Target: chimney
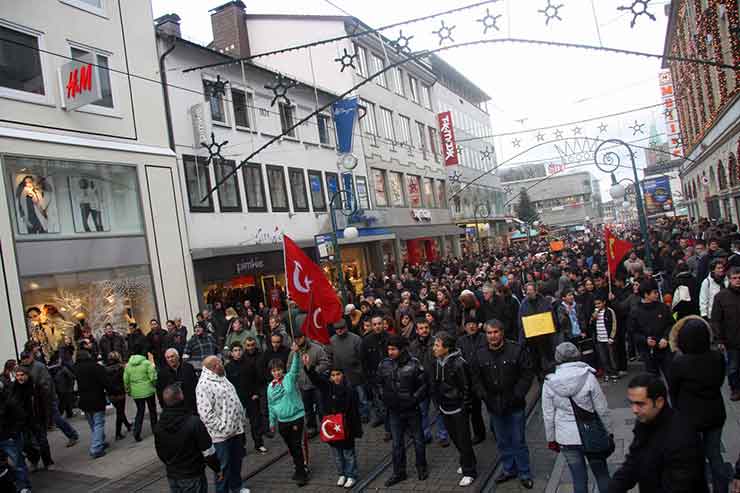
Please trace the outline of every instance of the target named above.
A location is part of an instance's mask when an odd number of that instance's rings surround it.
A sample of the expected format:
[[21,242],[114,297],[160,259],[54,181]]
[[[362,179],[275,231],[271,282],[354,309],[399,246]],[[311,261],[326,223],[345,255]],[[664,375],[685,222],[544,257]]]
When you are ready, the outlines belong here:
[[210,11],[212,24],[213,38],[212,48],[223,53],[237,58],[250,56],[250,49],[246,21],[245,4],[240,0],[233,0]]
[[170,13],[155,19],[155,23],[156,31],[162,34],[173,36],[180,38],[181,34],[180,24],[181,18],[176,14]]

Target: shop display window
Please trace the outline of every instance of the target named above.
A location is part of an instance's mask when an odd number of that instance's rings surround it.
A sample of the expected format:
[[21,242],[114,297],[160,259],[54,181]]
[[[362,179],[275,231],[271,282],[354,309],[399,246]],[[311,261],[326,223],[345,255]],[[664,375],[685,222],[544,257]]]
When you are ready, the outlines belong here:
[[314,212],[325,211],[327,208],[322,177],[320,171],[308,170],[309,186],[313,208]]
[[372,173],[373,183],[375,195],[375,202],[377,207],[388,207],[388,201],[386,187],[386,174],[384,170],[376,169],[371,169]]
[[434,179],[430,178],[423,178],[423,200],[426,207],[430,208],[434,208],[435,206]]
[[390,172],[389,175],[390,201],[392,206],[403,207],[405,204],[403,190],[403,181],[402,174],[397,172]]
[[28,157],[4,156],[3,160],[6,171],[7,192],[13,216],[13,222],[18,241],[34,240],[52,236],[56,239],[80,235],[143,234],[143,225],[135,167],[121,165],[41,159]]
[[406,175],[407,192],[408,196],[409,202],[410,207],[416,208],[420,208],[422,207],[420,176],[410,175]]
[[360,209],[366,210],[370,208],[369,198],[366,178],[363,176],[357,176],[356,180],[357,198]]

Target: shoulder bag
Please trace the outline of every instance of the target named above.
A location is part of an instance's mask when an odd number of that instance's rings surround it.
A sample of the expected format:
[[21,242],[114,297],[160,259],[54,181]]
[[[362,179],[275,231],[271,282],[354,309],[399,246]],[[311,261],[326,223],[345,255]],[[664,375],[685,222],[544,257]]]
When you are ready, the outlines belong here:
[[[615,448],[615,443],[612,436],[608,432],[601,419],[595,411],[594,405],[594,412],[588,411],[577,405],[571,397],[569,398],[574,414],[584,453],[587,457],[607,459],[614,452]],[[589,395],[593,406],[593,400],[589,391]]]

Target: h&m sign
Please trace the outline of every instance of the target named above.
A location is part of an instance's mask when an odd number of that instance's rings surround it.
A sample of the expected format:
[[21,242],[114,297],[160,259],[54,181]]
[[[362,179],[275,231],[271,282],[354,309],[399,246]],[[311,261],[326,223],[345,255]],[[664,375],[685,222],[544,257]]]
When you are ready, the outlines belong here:
[[63,103],[66,110],[71,111],[83,106],[93,103],[102,99],[102,92],[98,67],[94,66],[93,61],[87,61],[92,59],[92,55],[87,55],[80,59],[72,61],[63,65],[60,69],[60,75],[62,86]]

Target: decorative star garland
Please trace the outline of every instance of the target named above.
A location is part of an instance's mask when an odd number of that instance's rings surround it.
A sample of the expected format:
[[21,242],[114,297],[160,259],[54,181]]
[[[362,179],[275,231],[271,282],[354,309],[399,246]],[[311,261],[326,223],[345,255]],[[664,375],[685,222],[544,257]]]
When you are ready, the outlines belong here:
[[513,187],[510,185],[505,185],[503,188],[503,190],[506,196],[510,195],[513,191]]
[[441,46],[445,41],[449,41],[454,44],[454,40],[452,37],[452,32],[455,28],[455,25],[449,26],[445,25],[444,20],[441,20],[441,27],[437,30],[431,32],[439,37],[439,45]]
[[205,85],[210,96],[214,96],[221,95],[223,98],[225,95],[225,86],[230,82],[227,80],[221,80],[221,76],[218,74],[215,81],[206,81]]
[[537,142],[544,142],[545,138],[545,134],[544,134],[541,132],[539,132],[536,137],[537,138]]
[[664,111],[664,114],[667,119],[673,119],[673,109],[666,108]]
[[205,143],[201,143],[201,146],[208,150],[209,155],[207,164],[213,162],[215,163],[217,158],[220,162],[224,160],[224,158],[221,154],[222,147],[229,143],[228,141],[224,141],[220,143],[216,143],[214,134],[212,131],[211,136],[211,143],[207,144]]
[[462,175],[459,171],[455,170],[455,171],[450,172],[448,176],[451,183],[460,183]]
[[285,77],[281,74],[277,74],[275,77],[275,82],[272,84],[268,84],[263,87],[270,90],[273,92],[273,98],[271,102],[271,106],[274,106],[277,101],[281,100],[290,106],[291,102],[287,95],[288,90],[299,85],[296,81],[287,77]]
[[394,40],[390,42],[390,45],[396,50],[397,54],[411,54],[410,41],[414,36],[405,36],[401,30],[399,30],[399,36]]
[[347,48],[343,49],[343,54],[339,57],[334,59],[335,62],[340,62],[341,66],[340,72],[343,72],[347,67],[351,67],[352,69],[356,69],[353,61],[358,60],[358,55],[355,53],[349,54]]
[[648,11],[648,8],[650,0],[633,0],[632,5],[628,6],[621,6],[616,9],[622,11],[627,10],[632,12],[633,18],[630,25],[631,28],[634,28],[638,17],[645,15],[652,20],[656,22],[656,17]]
[[497,15],[495,16],[491,14],[489,9],[487,7],[485,16],[481,18],[476,20],[477,22],[481,22],[483,26],[484,30],[483,35],[487,34],[488,30],[492,28],[499,32],[500,30],[497,24],[498,19],[503,15]]
[[644,134],[643,127],[647,124],[643,123],[639,123],[636,119],[635,124],[632,126],[627,127],[633,130],[633,136],[637,135],[638,133],[640,134]]
[[582,128],[577,126],[572,129],[574,135],[580,135],[582,131]]
[[486,160],[490,160],[492,155],[492,149],[491,149],[487,146],[486,148],[480,151],[482,159]]
[[555,139],[562,139],[563,135],[563,132],[559,129],[554,132]]
[[607,131],[608,125],[604,123],[602,123],[598,126],[600,134],[601,133],[606,133]]
[[565,6],[562,4],[556,6],[552,4],[552,0],[547,0],[547,6],[543,9],[542,9],[537,12],[544,14],[546,18],[546,26],[549,25],[550,20],[557,19],[561,21],[563,20],[559,15],[559,9]]
[[518,148],[521,146],[521,139],[520,139],[516,138],[518,139],[513,139],[512,142],[513,147]]

